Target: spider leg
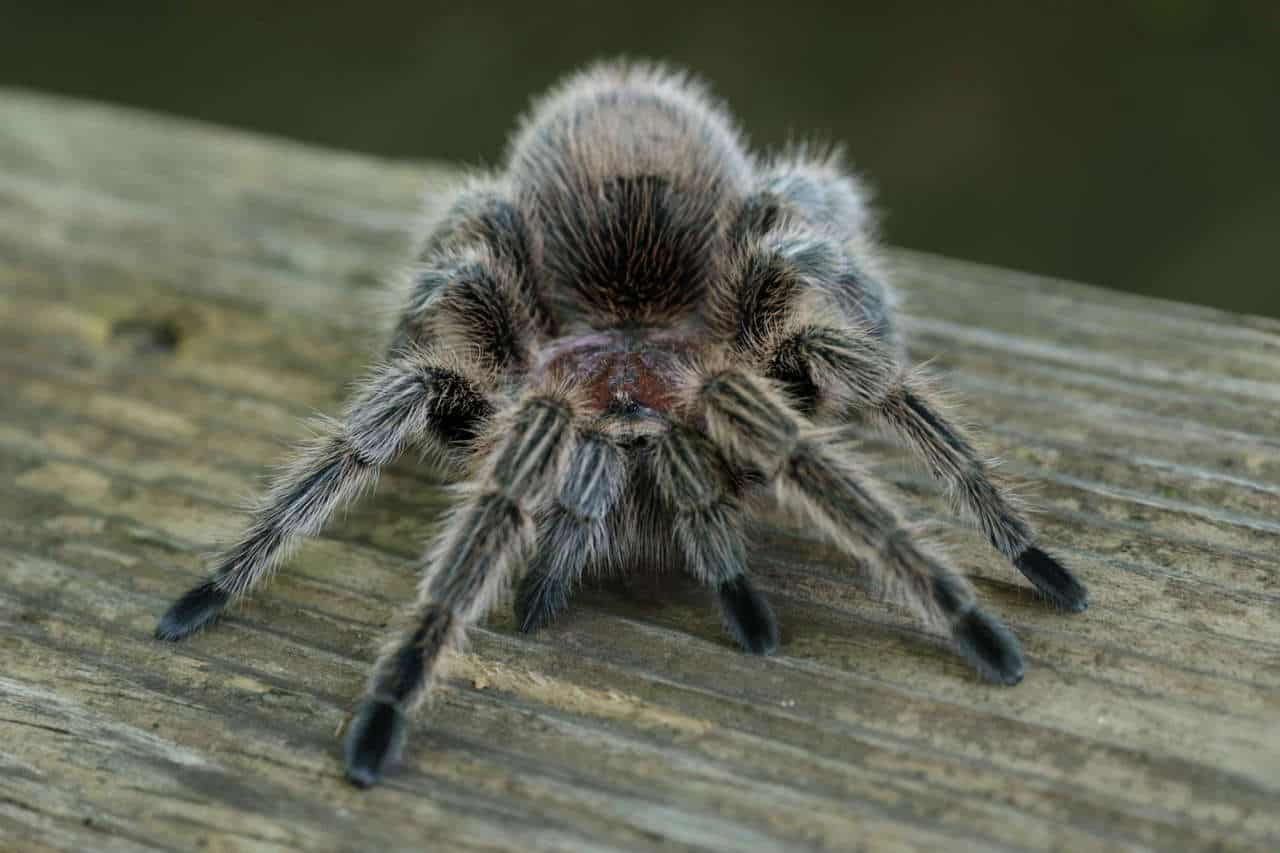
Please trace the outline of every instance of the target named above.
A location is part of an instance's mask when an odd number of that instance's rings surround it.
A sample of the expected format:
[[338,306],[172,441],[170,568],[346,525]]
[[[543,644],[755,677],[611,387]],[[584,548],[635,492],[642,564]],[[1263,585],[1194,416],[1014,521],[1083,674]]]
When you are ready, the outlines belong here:
[[737,249],[729,265],[725,288],[713,293],[713,312],[723,324],[719,330],[743,350],[759,344],[775,321],[785,320],[807,293],[819,293],[825,302],[823,314],[833,314],[867,330],[900,358],[905,352],[892,319],[893,295],[877,273],[879,251],[875,241],[875,217],[869,205],[869,190],[844,167],[839,151],[796,145],[764,164],[753,191],[744,200],[729,228]]
[[535,281],[531,267],[531,235],[527,221],[507,196],[506,189],[499,180],[479,178],[463,189],[438,225],[427,234],[417,254],[418,263],[411,267],[406,297],[391,345],[391,354],[416,346],[451,346],[475,352],[477,356],[498,369],[527,367],[529,341],[537,334],[554,337],[555,321]]
[[608,535],[606,518],[616,504],[625,484],[626,464],[622,451],[612,439],[600,432],[592,431],[581,436],[570,462],[563,488],[542,514],[539,525],[538,546],[529,566],[517,588],[514,605],[516,626],[527,634],[549,624],[567,604],[569,593],[580,578],[585,567],[603,553]]
[[732,462],[757,468],[775,483],[782,503],[818,526],[837,547],[852,555],[867,555],[872,568],[882,572],[884,589],[915,608],[929,625],[949,631],[958,650],[986,680],[1013,685],[1023,678],[1023,661],[1018,641],[1000,621],[978,608],[970,583],[922,549],[903,527],[893,507],[867,487],[865,479],[842,453],[832,448],[767,380],[743,369],[733,367],[697,372],[687,390],[693,414],[704,417],[709,438]]
[[298,537],[317,534],[335,512],[373,484],[380,468],[394,459],[409,442],[424,442],[428,452],[445,459],[454,447],[470,439],[493,410],[488,399],[469,378],[434,357],[418,352],[409,352],[374,373],[354,397],[342,421],[327,422],[324,434],[275,480],[242,536],[218,557],[211,577],[181,596],[163,616],[154,632],[157,639],[179,641],[215,621],[230,603],[248,593],[268,576]]
[[995,482],[992,471],[962,429],[945,418],[923,382],[909,372],[900,372],[885,346],[870,336],[819,324],[802,324],[776,337],[766,348],[765,371],[814,408],[825,407],[838,417],[867,410],[899,436],[923,459],[934,476],[947,485],[956,505],[975,521],[990,543],[1013,563],[1043,595],[1062,608],[1076,613],[1087,608],[1087,590],[1064,566],[1037,545],[1031,523]]
[[1059,607],[1072,612],[1083,612],[1088,606],[1087,589],[1066,567],[1036,544],[1030,523],[1020,511],[1012,505],[992,479],[989,467],[959,427],[945,419],[923,385],[908,376],[875,408],[875,414],[911,445],[926,462],[936,478],[948,484],[956,499],[975,520],[993,546],[1006,555],[1037,589]]
[[477,373],[519,372],[527,366],[533,337],[550,329],[547,312],[529,274],[529,230],[514,206],[506,199],[500,181],[479,178],[468,187],[422,245],[385,368],[376,372],[356,395],[342,420],[326,424],[322,437],[277,478],[240,539],[219,557],[213,576],[181,597],[166,613],[155,631],[159,639],[180,640],[216,620],[226,607],[265,578],[299,536],[317,533],[334,512],[374,482],[378,471],[411,442],[423,440],[427,454],[447,458],[472,439],[494,408],[480,390],[490,378],[472,379],[427,350],[465,353]]
[[543,502],[562,491],[576,441],[575,406],[571,399],[561,391],[541,391],[528,396],[491,432],[498,440],[478,476],[465,486],[464,497],[448,517],[445,528],[427,552],[416,602],[408,611],[402,627],[391,635],[372,671],[365,697],[357,707],[347,733],[345,749],[347,779],[363,788],[376,783],[399,752],[409,715],[429,691],[441,653],[461,640],[465,627],[481,616],[512,573],[530,557],[536,541],[534,517]]
[[827,149],[801,144],[791,146],[765,163],[757,176],[753,190],[745,199],[731,226],[732,237],[740,241],[767,234],[788,218],[812,229],[820,229],[843,241],[864,237],[874,230],[873,216],[868,205],[869,190],[845,169],[839,149]]
[[866,215],[857,186],[841,176],[832,162],[805,161],[804,157],[778,162],[739,214],[739,248],[723,286],[714,293],[710,311],[718,333],[739,352],[753,356],[766,375],[783,385],[801,413],[824,422],[842,422],[855,413],[870,412],[906,441],[948,487],[958,505],[1042,594],[1063,609],[1079,613],[1087,607],[1087,590],[1063,565],[1036,544],[1031,524],[997,484],[989,466],[959,428],[946,420],[920,380],[900,369],[902,348],[887,314],[888,294],[876,275],[856,259],[848,248],[859,242],[869,258],[865,232]]
[[653,440],[648,460],[660,496],[674,511],[674,533],[691,575],[715,590],[724,624],[739,645],[750,653],[766,655],[775,651],[780,640],[776,619],[766,599],[752,586],[745,572],[745,551],[741,512],[736,503],[729,468],[714,446],[696,431],[676,423]]

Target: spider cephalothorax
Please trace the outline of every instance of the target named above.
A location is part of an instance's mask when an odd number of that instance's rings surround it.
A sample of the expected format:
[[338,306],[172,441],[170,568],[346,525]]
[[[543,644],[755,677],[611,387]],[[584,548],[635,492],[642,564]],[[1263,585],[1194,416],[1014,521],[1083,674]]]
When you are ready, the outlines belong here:
[[862,191],[833,158],[797,150],[771,160],[751,157],[724,112],[687,78],[655,68],[613,64],[576,75],[535,106],[512,143],[503,172],[470,182],[422,241],[389,357],[367,379],[342,417],[277,480],[242,537],[222,553],[211,577],[178,600],[160,622],[156,636],[178,641],[206,625],[265,578],[295,537],[314,533],[402,450],[415,445],[463,475],[458,500],[423,560],[419,597],[387,640],[347,734],[347,776],[359,786],[374,783],[399,749],[407,716],[429,691],[438,661],[513,577],[523,572],[515,596],[518,625],[527,632],[551,621],[585,572],[678,566],[713,589],[730,632],[746,650],[767,655],[778,646],[778,631],[770,607],[747,579],[743,532],[748,492],[771,490],[779,503],[873,571],[881,588],[913,607],[989,680],[1013,685],[1023,677],[1023,658],[1012,634],[977,605],[971,585],[918,542],[828,429],[855,417],[880,422],[917,452],[991,541],[1050,600],[1069,611],[1085,609],[1086,590],[1069,572],[1036,545],[1028,522],[997,485],[968,438],[946,419],[918,375],[907,369],[874,256]]

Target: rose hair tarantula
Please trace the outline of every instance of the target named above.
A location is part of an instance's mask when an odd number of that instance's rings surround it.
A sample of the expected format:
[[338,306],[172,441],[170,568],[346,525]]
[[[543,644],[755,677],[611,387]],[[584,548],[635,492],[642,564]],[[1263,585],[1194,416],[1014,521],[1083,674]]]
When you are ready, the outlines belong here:
[[409,715],[429,691],[440,660],[521,569],[515,600],[517,625],[528,632],[552,622],[584,573],[677,566],[714,590],[727,630],[751,654],[773,653],[779,637],[774,615],[747,575],[743,528],[756,494],[769,486],[778,503],[870,570],[880,586],[942,632],[983,678],[1007,685],[1021,681],[1024,662],[1015,636],[977,604],[971,585],[915,539],[837,438],[836,428],[853,418],[879,422],[907,442],[998,549],[1053,603],[1072,612],[1086,608],[1086,591],[1070,572],[1037,546],[1030,524],[997,485],[968,438],[943,415],[918,375],[906,368],[885,284],[877,273],[863,191],[833,158],[798,150],[770,160],[751,156],[724,110],[685,76],[653,67],[608,63],[572,77],[537,103],[513,139],[503,172],[470,182],[423,241],[411,271],[411,285],[386,362],[370,375],[340,418],[276,480],[244,534],[221,554],[211,577],[175,601],[156,629],[157,638],[178,641],[207,625],[261,582],[300,536],[316,534],[338,509],[372,485],[379,469],[412,445],[462,475],[455,506],[422,560],[419,591],[380,653],[345,738],[346,775],[359,787],[376,783],[400,749]]

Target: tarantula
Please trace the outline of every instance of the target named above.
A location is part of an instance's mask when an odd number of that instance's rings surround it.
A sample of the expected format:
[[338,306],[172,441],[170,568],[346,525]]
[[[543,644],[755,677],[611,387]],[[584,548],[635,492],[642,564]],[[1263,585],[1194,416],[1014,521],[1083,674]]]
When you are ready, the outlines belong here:
[[553,621],[584,573],[677,566],[713,590],[729,633],[749,653],[770,654],[780,642],[775,616],[748,578],[743,527],[759,493],[770,487],[777,501],[852,558],[863,560],[882,587],[945,633],[982,678],[1006,685],[1021,681],[1024,665],[1018,642],[1002,623],[979,607],[970,584],[920,543],[839,442],[835,428],[853,418],[879,422],[914,448],[990,541],[1053,603],[1072,612],[1086,608],[1086,590],[1066,568],[1036,545],[1031,525],[1003,492],[969,439],[944,416],[917,372],[907,368],[887,286],[878,271],[864,191],[835,158],[800,149],[769,159],[748,153],[731,119],[697,82],[662,68],[613,63],[577,73],[536,103],[512,140],[502,173],[472,180],[421,243],[388,357],[364,382],[344,413],[275,482],[242,536],[221,553],[211,577],[178,599],[161,619],[155,636],[179,641],[207,625],[261,582],[300,536],[316,534],[336,510],[372,485],[380,468],[414,445],[461,478],[455,506],[422,560],[419,590],[380,653],[345,737],[346,776],[359,787],[376,783],[401,749],[408,717],[429,692],[439,660],[523,568],[514,599],[517,625],[528,633]]

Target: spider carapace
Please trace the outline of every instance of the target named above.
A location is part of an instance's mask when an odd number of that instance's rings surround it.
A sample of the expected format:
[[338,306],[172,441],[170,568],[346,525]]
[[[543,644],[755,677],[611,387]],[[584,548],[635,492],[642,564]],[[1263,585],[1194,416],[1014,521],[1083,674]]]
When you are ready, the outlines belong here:
[[392,344],[346,407],[274,482],[241,535],[217,556],[210,576],[173,604],[155,631],[162,640],[181,640],[208,624],[263,580],[301,536],[317,534],[333,513],[373,484],[379,470],[410,446],[420,449],[459,480],[455,503],[421,561],[418,594],[389,633],[346,734],[346,776],[361,787],[376,782],[399,751],[409,716],[431,689],[438,662],[514,579],[517,625],[528,632],[553,620],[584,573],[677,568],[711,588],[730,635],[749,653],[772,654],[780,642],[774,614],[748,578],[744,521],[770,498],[871,573],[882,593],[912,607],[927,625],[945,635],[983,678],[1008,685],[1022,680],[1023,659],[1015,636],[979,606],[970,583],[912,534],[837,433],[850,420],[880,424],[917,454],[989,541],[1051,602],[1070,612],[1086,608],[1085,587],[1036,543],[1032,529],[967,436],[949,420],[920,374],[907,367],[862,188],[832,155],[798,147],[772,157],[751,154],[723,108],[687,76],[651,66],[612,63],[577,74],[537,102],[514,136],[501,171],[468,180],[418,243]]

